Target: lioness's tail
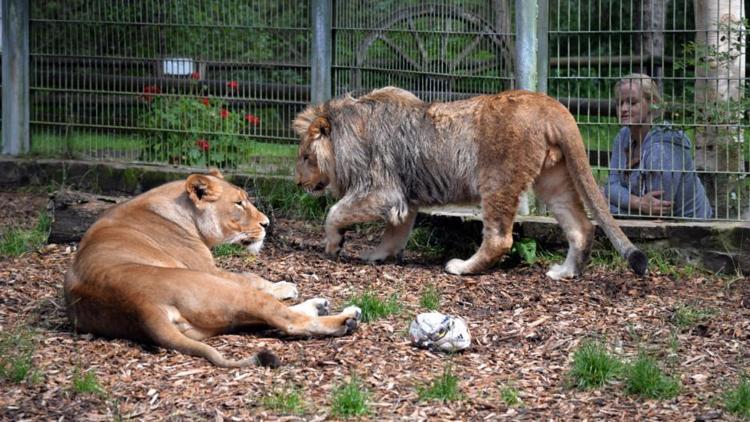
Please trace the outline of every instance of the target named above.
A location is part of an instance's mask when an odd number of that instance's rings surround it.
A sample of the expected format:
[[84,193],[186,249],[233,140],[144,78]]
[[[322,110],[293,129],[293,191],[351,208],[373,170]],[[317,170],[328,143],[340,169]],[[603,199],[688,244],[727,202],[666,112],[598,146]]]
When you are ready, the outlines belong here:
[[276,367],[280,366],[280,361],[274,354],[266,350],[262,351],[255,356],[241,360],[232,360],[226,358],[214,348],[206,344],[188,337],[181,332],[172,322],[159,315],[152,318],[144,318],[144,324],[147,331],[150,336],[155,343],[165,348],[172,349],[191,355],[205,358],[217,366],[234,368],[239,367],[244,367],[256,364],[262,366]]
[[578,192],[615,248],[628,262],[633,271],[641,277],[645,274],[647,267],[647,256],[635,246],[622,231],[610,213],[606,200],[596,184],[580,132],[574,118],[565,110],[569,117],[569,121],[560,129],[562,133],[559,145],[565,155],[568,170]]

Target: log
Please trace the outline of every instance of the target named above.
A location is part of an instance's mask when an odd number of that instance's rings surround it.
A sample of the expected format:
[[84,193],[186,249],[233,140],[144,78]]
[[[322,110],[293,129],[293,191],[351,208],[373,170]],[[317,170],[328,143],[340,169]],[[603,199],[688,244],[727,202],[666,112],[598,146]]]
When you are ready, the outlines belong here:
[[51,194],[48,208],[51,214],[52,220],[48,242],[61,244],[80,241],[85,232],[96,220],[102,212],[119,203],[126,201],[128,197],[113,197],[68,190],[61,190]]

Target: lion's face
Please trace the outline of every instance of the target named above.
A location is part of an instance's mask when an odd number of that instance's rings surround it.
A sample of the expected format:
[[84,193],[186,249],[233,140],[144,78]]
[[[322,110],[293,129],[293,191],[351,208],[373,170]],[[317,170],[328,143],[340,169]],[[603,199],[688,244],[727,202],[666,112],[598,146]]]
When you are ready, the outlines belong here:
[[264,214],[257,210],[244,190],[224,180],[220,173],[213,171],[210,175],[194,174],[189,177],[186,182],[186,191],[198,210],[197,221],[199,230],[211,247],[220,244],[239,244],[245,246],[249,252],[258,253],[262,246],[269,220]]
[[332,142],[330,136],[330,123],[327,118],[314,115],[312,110],[308,109],[295,120],[294,127],[301,138],[295,170],[295,183],[306,191],[315,196],[323,195],[326,190],[332,188],[334,161],[334,154]]

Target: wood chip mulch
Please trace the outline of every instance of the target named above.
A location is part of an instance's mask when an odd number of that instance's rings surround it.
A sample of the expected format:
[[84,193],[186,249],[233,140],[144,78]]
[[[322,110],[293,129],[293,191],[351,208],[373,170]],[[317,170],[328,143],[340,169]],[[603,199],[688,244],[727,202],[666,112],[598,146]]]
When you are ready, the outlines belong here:
[[[371,229],[347,234],[346,255],[336,262],[323,256],[321,225],[280,219],[260,256],[220,258],[219,266],[236,271],[253,271],[269,279],[296,282],[304,299],[321,296],[331,299],[333,310],[341,309],[352,295],[368,289],[384,299],[395,293],[404,307],[402,313],[360,326],[354,334],[339,338],[288,338],[268,329],[213,338],[207,341],[226,355],[240,359],[266,347],[282,358],[281,368],[221,369],[199,358],[131,342],[74,334],[65,317],[61,295],[64,274],[73,257],[76,245],[53,245],[18,258],[0,258],[0,332],[26,324],[34,331],[36,344],[33,361],[41,376],[37,383],[0,381],[0,419],[15,420],[209,419],[216,420],[331,420],[331,392],[355,374],[369,392],[372,420],[587,420],[734,420],[722,407],[722,392],[736,383],[741,372],[750,370],[750,312],[748,279],[697,275],[676,280],[655,271],[642,280],[627,271],[593,267],[581,278],[556,282],[545,278],[543,267],[523,265],[478,276],[460,277],[444,273],[441,263],[408,251],[403,263],[372,266],[349,257],[378,241]],[[586,339],[600,339],[617,355],[627,360],[644,351],[658,358],[667,373],[678,376],[683,387],[676,399],[657,401],[628,396],[618,381],[597,390],[582,391],[569,388],[567,374],[574,349]],[[426,285],[435,285],[441,293],[440,311],[466,318],[474,342],[470,350],[450,356],[412,347],[407,336],[408,322],[420,311],[420,293]],[[456,402],[420,401],[416,391],[441,373],[448,364],[458,377],[462,398]],[[293,416],[280,414],[262,407],[261,399],[272,391],[294,385],[304,394],[305,414]],[[714,310],[716,314],[697,328],[680,331],[669,321],[675,308],[683,304]],[[105,394],[76,393],[71,385],[75,371],[93,371]],[[18,210],[0,213],[1,230],[11,225],[29,225],[25,219],[35,212]],[[499,398],[502,386],[516,387],[524,406],[509,407]],[[34,207],[43,202],[26,201]]]

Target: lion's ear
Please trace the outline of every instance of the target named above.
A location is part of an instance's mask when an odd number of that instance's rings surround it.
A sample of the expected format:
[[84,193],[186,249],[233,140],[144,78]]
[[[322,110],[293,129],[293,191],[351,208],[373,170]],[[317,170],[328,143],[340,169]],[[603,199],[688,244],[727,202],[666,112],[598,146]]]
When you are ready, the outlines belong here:
[[200,208],[205,203],[216,201],[220,196],[223,188],[217,180],[210,176],[202,174],[191,174],[186,181],[186,190],[190,199],[191,199],[196,206]]
[[320,116],[313,121],[308,130],[308,133],[312,139],[317,139],[323,136],[327,137],[330,136],[331,129],[331,125],[329,119],[323,116]]
[[225,179],[224,178],[222,174],[218,168],[212,167],[210,167],[208,173],[210,175],[221,179]]

